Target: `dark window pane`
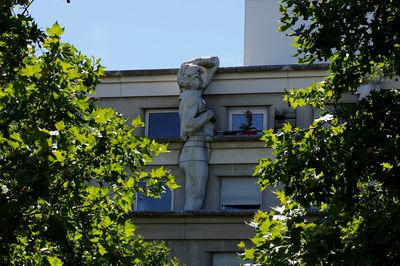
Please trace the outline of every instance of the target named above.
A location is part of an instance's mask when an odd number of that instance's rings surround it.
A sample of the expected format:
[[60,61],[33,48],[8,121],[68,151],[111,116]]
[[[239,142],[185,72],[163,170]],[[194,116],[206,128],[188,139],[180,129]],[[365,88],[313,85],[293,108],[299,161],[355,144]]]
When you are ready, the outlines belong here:
[[180,120],[178,112],[162,112],[160,113],[149,113],[148,120],[148,137],[152,138],[169,137],[180,137]]
[[264,128],[263,122],[264,120],[264,115],[262,114],[253,114],[252,119],[253,127],[254,127],[258,130],[263,130]]
[[232,117],[232,130],[234,131],[241,130],[240,127],[244,124],[246,123],[246,118],[244,114],[233,114]]
[[232,211],[237,211],[252,210],[256,210],[260,209],[260,205],[223,205],[223,210]]
[[171,210],[171,199],[172,195],[171,191],[167,187],[162,193],[160,198],[156,198],[148,197],[140,192],[137,196],[137,208],[135,208],[139,211],[167,211]]

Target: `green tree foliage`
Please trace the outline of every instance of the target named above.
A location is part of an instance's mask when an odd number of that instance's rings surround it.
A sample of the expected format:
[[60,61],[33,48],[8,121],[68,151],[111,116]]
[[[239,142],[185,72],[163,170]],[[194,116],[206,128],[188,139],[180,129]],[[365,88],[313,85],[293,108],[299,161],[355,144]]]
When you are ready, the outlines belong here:
[[325,104],[318,99],[322,98],[338,100],[343,92],[354,92],[357,87],[368,78],[372,79],[381,76],[391,78],[400,74],[400,15],[400,2],[391,0],[373,1],[343,0],[331,1],[315,0],[311,1],[295,0],[283,0],[280,9],[282,14],[280,31],[288,31],[288,35],[293,36],[298,50],[297,54],[300,63],[312,63],[318,60],[328,61],[331,74],[324,84],[316,84],[306,90],[292,90],[290,95],[294,98],[308,98],[312,106]]
[[275,159],[262,158],[254,171],[263,190],[267,185],[283,185],[283,190],[278,195],[282,205],[267,213],[259,211],[251,224],[256,231],[251,248],[241,244],[245,250],[243,257],[264,265],[398,265],[400,258],[400,135],[400,92],[396,89],[389,89],[371,93],[367,98],[352,104],[343,104],[340,100],[343,93],[354,93],[360,84],[378,76],[395,79],[400,75],[400,42],[399,37],[400,1],[359,1],[347,0],[325,1],[282,0],[282,30],[291,30],[291,35],[295,37],[300,62],[309,63],[319,59],[329,61],[330,75],[325,82],[307,88],[289,91],[285,98],[293,107],[309,105],[320,107],[331,105],[335,111],[325,113],[314,121],[308,128],[300,129],[286,125],[280,132],[266,131],[263,139],[267,145],[274,149]]
[[[99,108],[87,95],[93,92],[104,70],[96,59],[84,56],[71,45],[59,41],[64,30],[56,23],[44,33],[40,31],[27,11],[30,2],[22,0],[0,0],[0,7],[0,184],[0,265],[162,265],[167,263],[168,250],[161,244],[145,242],[140,236],[135,235],[135,227],[132,223],[130,213],[135,195],[138,191],[151,196],[159,196],[163,188],[163,181],[171,188],[177,187],[173,177],[161,167],[148,173],[141,170],[154,156],[166,151],[166,147],[148,139],[134,136],[134,128],[143,124],[137,118],[129,128],[121,115],[109,108]],[[145,186],[139,185],[143,181]]]

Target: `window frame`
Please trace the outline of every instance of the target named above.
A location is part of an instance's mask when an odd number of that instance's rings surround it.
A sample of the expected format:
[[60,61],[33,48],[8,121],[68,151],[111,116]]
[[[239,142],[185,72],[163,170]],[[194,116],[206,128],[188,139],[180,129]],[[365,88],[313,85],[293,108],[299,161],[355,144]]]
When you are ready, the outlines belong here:
[[[146,109],[145,112],[145,136],[148,137],[149,135],[149,128],[150,122],[149,124],[150,114],[153,113],[178,113],[178,117],[179,115],[179,109],[175,108],[158,108],[154,109]],[[180,137],[182,133],[181,131],[181,127],[179,125],[179,135],[175,137]],[[163,138],[162,136],[161,138]],[[166,138],[168,138],[167,136]]]
[[236,114],[242,114],[244,115],[246,111],[250,111],[254,114],[263,114],[263,128],[259,130],[264,130],[268,128],[268,108],[266,107],[233,107],[228,109],[228,129],[229,131],[233,131],[233,115]]
[[[244,261],[240,259],[239,252],[237,251],[219,251],[217,252],[211,252],[211,260],[212,260],[211,264],[212,266],[227,265],[226,262],[227,262],[226,257],[224,258],[223,256],[236,257],[234,258],[235,262],[239,262],[250,263],[250,261],[248,260]],[[228,259],[228,261],[232,261],[230,260]]]

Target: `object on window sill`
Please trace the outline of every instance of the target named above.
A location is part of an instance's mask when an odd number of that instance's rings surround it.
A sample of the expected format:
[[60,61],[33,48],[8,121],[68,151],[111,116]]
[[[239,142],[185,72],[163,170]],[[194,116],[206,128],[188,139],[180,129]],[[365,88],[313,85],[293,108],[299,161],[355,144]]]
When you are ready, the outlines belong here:
[[236,131],[221,131],[217,132],[216,136],[235,136],[252,135],[261,135],[262,133],[262,131],[260,130],[240,130]]
[[259,131],[257,130],[240,130],[242,131],[238,131],[237,135],[257,135]]
[[237,135],[238,131],[224,131],[220,133],[223,133],[221,134],[225,136],[226,135]]
[[245,112],[246,122],[242,124],[241,125],[240,127],[241,131],[246,131],[255,130],[256,128],[254,127],[252,122],[253,118],[253,113],[250,111],[248,110]]

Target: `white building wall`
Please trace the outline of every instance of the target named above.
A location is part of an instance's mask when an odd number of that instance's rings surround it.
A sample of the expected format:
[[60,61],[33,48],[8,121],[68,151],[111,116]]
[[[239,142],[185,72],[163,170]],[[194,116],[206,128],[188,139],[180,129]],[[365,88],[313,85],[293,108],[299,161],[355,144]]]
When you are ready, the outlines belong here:
[[246,0],[245,7],[245,25],[244,48],[244,66],[259,65],[279,65],[292,64],[297,62],[297,59],[293,57],[296,50],[291,44],[294,39],[287,37],[284,33],[276,31],[279,25],[280,14],[279,9],[279,0]]

